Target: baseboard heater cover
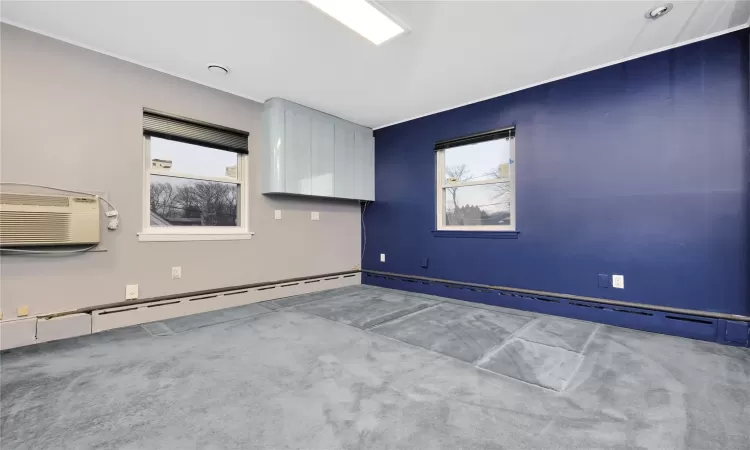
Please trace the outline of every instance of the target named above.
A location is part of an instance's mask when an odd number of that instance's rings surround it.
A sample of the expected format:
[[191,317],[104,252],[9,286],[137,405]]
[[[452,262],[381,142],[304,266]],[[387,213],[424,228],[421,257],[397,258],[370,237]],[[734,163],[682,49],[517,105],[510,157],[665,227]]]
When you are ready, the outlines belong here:
[[211,298],[218,295],[224,295],[231,291],[236,291],[252,289],[255,290],[269,290],[286,285],[291,285],[296,282],[316,279],[327,278],[331,280],[340,278],[357,277],[360,279],[360,270],[350,270],[348,271],[331,273],[286,279],[242,285],[183,293],[173,294],[150,298],[119,302],[80,309],[57,314],[52,314],[44,317],[52,317],[77,313],[91,313],[98,310],[137,305],[145,303],[153,303],[168,300],[179,299],[181,300],[187,297],[202,296],[198,299]]
[[720,313],[697,311],[654,305],[648,305],[612,300],[555,293],[451,281],[448,280],[364,270],[362,283],[390,288],[416,292],[499,306],[573,318],[623,327],[731,345],[750,346],[750,317]]
[[[416,280],[423,282],[420,284],[431,285],[442,284],[445,288],[471,290],[477,292],[493,292],[498,294],[520,298],[558,302],[563,299],[619,306],[664,312],[669,312],[694,316],[745,322],[750,322],[750,316],[746,316],[670,307],[621,301],[615,300],[558,293],[479,284],[411,275],[404,275],[377,271],[363,270],[362,273],[369,279],[383,279],[411,283]],[[600,306],[587,305],[580,302],[577,306],[600,308]]]
[[[133,302],[124,302],[79,310],[41,316],[0,322],[0,350],[31,345],[44,342],[81,336],[110,329],[156,321],[281,298],[312,293],[360,284],[361,276],[359,271],[338,272],[241,286],[140,300]],[[313,284],[303,284],[304,280],[315,280]]]
[[195,314],[293,296],[334,289],[342,287],[360,284],[361,278],[359,273],[335,276],[326,275],[301,282],[293,282],[283,281],[276,285],[262,285],[252,288],[222,292],[210,295],[187,296],[183,298],[154,301],[132,305],[112,307],[92,311],[92,332],[96,332],[133,325],[164,320],[170,318]]

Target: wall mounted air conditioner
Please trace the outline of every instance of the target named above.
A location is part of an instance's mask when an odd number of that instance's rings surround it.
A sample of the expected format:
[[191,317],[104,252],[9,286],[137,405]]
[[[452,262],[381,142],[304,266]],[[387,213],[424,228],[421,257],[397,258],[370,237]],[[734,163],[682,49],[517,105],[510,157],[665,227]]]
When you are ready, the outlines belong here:
[[98,244],[100,239],[100,215],[98,199],[93,197],[46,195],[11,193],[0,193],[0,247]]

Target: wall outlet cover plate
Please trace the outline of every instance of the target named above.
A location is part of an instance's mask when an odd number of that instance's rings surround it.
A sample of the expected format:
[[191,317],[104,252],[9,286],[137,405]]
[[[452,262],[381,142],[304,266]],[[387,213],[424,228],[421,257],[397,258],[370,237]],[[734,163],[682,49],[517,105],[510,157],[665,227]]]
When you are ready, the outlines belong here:
[[612,278],[612,286],[615,288],[624,289],[624,275],[614,275],[613,273]]
[[126,288],[125,299],[128,300],[138,299],[139,292],[138,291],[138,286],[139,285],[136,284],[132,285],[126,285]]
[[598,274],[598,287],[607,288],[610,286],[610,276],[607,274]]

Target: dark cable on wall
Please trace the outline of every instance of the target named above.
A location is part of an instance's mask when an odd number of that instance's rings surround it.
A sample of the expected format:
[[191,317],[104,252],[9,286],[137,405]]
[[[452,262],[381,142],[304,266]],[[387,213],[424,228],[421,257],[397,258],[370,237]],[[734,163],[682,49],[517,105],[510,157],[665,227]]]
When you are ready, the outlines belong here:
[[362,209],[361,217],[361,221],[363,233],[363,245],[360,263],[360,267],[364,266],[363,265],[363,260],[366,248],[367,241],[367,237],[366,226],[364,221],[364,217],[367,207],[370,202],[368,201],[363,201],[364,205]]

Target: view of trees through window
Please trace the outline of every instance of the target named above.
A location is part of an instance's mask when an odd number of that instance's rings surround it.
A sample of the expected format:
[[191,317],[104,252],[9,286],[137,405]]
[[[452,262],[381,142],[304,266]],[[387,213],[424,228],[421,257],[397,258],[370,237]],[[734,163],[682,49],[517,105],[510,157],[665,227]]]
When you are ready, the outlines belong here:
[[438,226],[451,227],[485,227],[495,229],[514,226],[514,184],[513,179],[514,169],[513,141],[509,138],[493,138],[488,140],[451,146],[439,151],[437,155],[440,175],[439,186],[442,191],[438,199],[442,204]]
[[489,179],[497,179],[497,183],[469,186],[458,186],[446,187],[445,206],[445,225],[477,226],[486,225],[510,225],[511,187],[507,175],[507,164],[499,166],[494,170],[474,175],[465,164],[445,167],[445,174],[448,181],[452,183],[459,183],[474,180],[478,178]]
[[239,194],[237,184],[186,179],[163,176],[151,176],[150,195],[151,226],[237,226],[237,202]]

